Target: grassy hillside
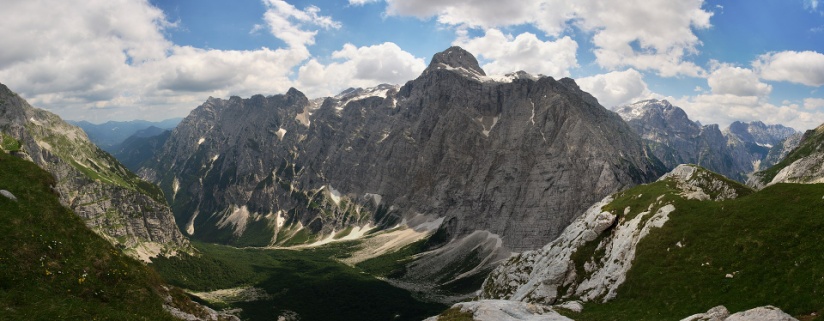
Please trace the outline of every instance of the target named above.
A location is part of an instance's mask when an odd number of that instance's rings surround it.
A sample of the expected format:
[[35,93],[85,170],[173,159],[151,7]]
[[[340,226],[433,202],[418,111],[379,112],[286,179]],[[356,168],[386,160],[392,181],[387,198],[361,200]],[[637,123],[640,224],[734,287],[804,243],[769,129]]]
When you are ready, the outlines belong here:
[[676,210],[669,215],[670,220],[660,229],[654,229],[638,246],[636,258],[624,284],[618,290],[617,298],[605,304],[587,303],[583,313],[568,315],[577,320],[677,320],[696,313],[701,313],[716,305],[724,305],[731,311],[739,311],[763,305],[773,305],[804,320],[821,320],[824,313],[824,233],[824,185],[779,184],[737,199],[719,202],[688,200],[674,196],[678,193],[664,181],[628,190],[618,197],[615,202],[634,200],[639,204],[621,204],[637,208],[646,208],[658,195],[667,194],[666,199],[672,200]]
[[57,196],[51,189],[54,184],[53,176],[31,163],[0,152],[0,189],[8,190],[16,197],[16,201],[0,196],[0,233],[3,237],[0,248],[0,320],[174,320],[162,307],[166,293],[157,274],[136,261],[124,255],[87,228],[78,216],[60,205]]
[[332,259],[345,256],[357,246],[357,242],[331,244],[316,248],[299,250],[242,249],[219,245],[195,244],[202,255],[196,257],[184,256],[167,259],[155,259],[152,266],[173,285],[197,291],[207,291],[251,285],[267,292],[270,297],[262,300],[214,305],[218,308],[230,307],[243,309],[239,316],[246,320],[271,320],[285,311],[294,311],[304,320],[420,320],[444,310],[447,306],[420,302],[413,299],[410,293],[375,278],[358,268],[347,266]]

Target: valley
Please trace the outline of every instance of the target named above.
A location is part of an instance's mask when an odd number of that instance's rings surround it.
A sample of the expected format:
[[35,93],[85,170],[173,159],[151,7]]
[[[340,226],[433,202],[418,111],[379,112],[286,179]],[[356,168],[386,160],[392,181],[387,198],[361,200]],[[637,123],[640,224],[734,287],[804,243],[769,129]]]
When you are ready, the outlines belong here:
[[244,249],[200,243],[195,244],[199,256],[181,256],[155,259],[149,266],[153,268],[171,284],[197,293],[204,298],[203,294],[222,289],[253,287],[261,292],[253,300],[246,302],[242,299],[234,303],[231,294],[228,299],[203,302],[216,309],[243,309],[238,314],[243,320],[271,320],[273,316],[287,317],[292,313],[302,320],[420,320],[443,310],[447,307],[443,304],[419,302],[410,293],[372,276],[359,266],[352,267],[337,261],[347,257],[359,246],[358,241],[336,243],[309,249]]

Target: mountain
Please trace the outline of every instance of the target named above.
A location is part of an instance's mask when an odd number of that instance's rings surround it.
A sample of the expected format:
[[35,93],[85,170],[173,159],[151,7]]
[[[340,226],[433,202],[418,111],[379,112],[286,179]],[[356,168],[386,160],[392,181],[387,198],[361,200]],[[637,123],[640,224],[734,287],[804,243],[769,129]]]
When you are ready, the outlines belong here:
[[181,250],[188,251],[189,244],[177,228],[172,214],[161,191],[155,186],[140,179],[124,167],[111,156],[90,142],[82,130],[63,121],[56,115],[44,110],[34,108],[4,85],[0,84],[0,133],[4,150],[31,161],[52,174],[56,180],[54,190],[59,194],[61,203],[69,208],[82,218],[90,228],[131,255],[146,260],[161,253],[171,254]]
[[747,183],[760,188],[778,183],[803,183],[807,184],[820,183],[824,182],[824,141],[824,124],[815,129],[806,131],[800,140],[797,147],[787,154],[788,155],[774,166],[760,172],[755,173]]
[[166,141],[171,136],[171,131],[152,126],[146,129],[137,132],[115,147],[112,155],[131,171],[138,171],[142,163],[154,157]]
[[737,121],[732,123],[724,132],[728,140],[727,144],[735,151],[744,152],[742,156],[734,155],[746,159],[749,154],[753,167],[750,171],[756,171],[770,167],[782,159],[788,154],[784,151],[790,150],[797,146],[799,135],[794,129],[780,125],[767,125],[762,122],[758,121],[747,123]]
[[824,213],[820,209],[824,185],[779,184],[755,192],[749,188],[694,165],[681,165],[654,183],[640,186],[608,196],[592,206],[570,225],[561,236],[541,249],[515,255],[490,274],[482,288],[481,299],[503,299],[563,307],[576,306],[582,311],[565,315],[575,319],[590,320],[616,319],[621,320],[675,320],[722,305],[736,311],[767,305],[774,305],[800,318],[813,319],[824,311],[820,298],[822,294],[824,260],[819,254],[824,248],[819,230],[823,223]]
[[[568,78],[535,77],[521,72],[498,78],[486,77],[472,54],[454,46],[436,55],[421,76],[400,87],[387,85],[366,89],[355,89],[321,100],[310,100],[295,88],[281,95],[223,99],[211,98],[191,112],[173,131],[161,151],[138,171],[142,177],[159,184],[166,194],[182,229],[197,239],[237,245],[292,245],[357,235],[369,230],[406,226],[422,231],[437,229],[424,249],[436,249],[409,266],[406,276],[419,280],[444,280],[457,277],[479,265],[487,266],[508,256],[510,252],[536,248],[556,237],[578,212],[607,194],[657,178],[664,168],[654,157],[649,157],[639,137],[616,114],[606,110]],[[429,271],[454,270],[433,278]]]
[[85,121],[68,121],[68,123],[82,128],[86,133],[91,141],[104,150],[111,153],[115,152],[120,144],[129,137],[143,131],[142,135],[146,135],[145,130],[156,131],[148,128],[154,127],[163,130],[173,129],[181,120],[181,118],[172,118],[156,122],[142,120],[122,121],[110,121],[100,124],[95,124]]
[[167,286],[155,272],[139,262],[125,255],[87,227],[82,219],[63,206],[53,187],[58,183],[53,175],[39,168],[34,163],[0,152],[0,232],[5,240],[0,245],[0,305],[0,320],[178,320],[187,316],[189,320],[237,320],[194,303],[181,290]]
[[[794,134],[796,130],[780,125],[766,125],[761,122],[753,122],[749,123],[735,122],[722,132],[717,125],[704,125],[691,121],[683,110],[665,100],[651,100],[640,101],[629,105],[617,107],[615,111],[645,140],[654,154],[670,169],[680,164],[697,164],[741,182],[746,181],[747,175],[758,169],[768,167],[783,155],[784,141]],[[787,145],[793,145],[791,139]]]

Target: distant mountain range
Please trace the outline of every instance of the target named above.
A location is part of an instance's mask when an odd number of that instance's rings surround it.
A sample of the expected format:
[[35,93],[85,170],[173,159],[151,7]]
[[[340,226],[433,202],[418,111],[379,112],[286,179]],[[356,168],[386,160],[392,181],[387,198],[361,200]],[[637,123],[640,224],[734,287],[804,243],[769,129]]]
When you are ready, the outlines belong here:
[[69,120],[68,123],[80,127],[88,136],[90,140],[102,149],[112,154],[117,151],[121,143],[131,136],[137,134],[141,137],[146,137],[158,134],[164,130],[173,129],[183,118],[172,118],[156,122],[142,120],[122,121],[110,121],[100,124],[95,124],[85,121],[75,121]]

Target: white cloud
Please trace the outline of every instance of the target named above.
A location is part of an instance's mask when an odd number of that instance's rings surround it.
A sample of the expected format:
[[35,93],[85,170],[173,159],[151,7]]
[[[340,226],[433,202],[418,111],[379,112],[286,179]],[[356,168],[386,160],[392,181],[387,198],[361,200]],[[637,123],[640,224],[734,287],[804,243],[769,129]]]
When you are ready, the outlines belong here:
[[203,102],[207,96],[224,97],[231,95],[276,94],[296,85],[294,70],[312,56],[307,47],[313,43],[318,29],[339,29],[340,23],[320,13],[318,8],[313,6],[300,10],[282,1],[265,0],[266,12],[262,15],[265,29],[287,44],[286,48],[246,50],[214,50],[175,45],[164,36],[165,29],[171,26],[161,10],[153,6],[146,0],[90,0],[80,6],[63,1],[13,1],[5,4],[0,13],[0,37],[3,41],[3,48],[0,52],[0,80],[35,106],[51,109],[66,118],[99,121],[115,119],[159,119],[183,115]]
[[[269,27],[271,34],[282,40],[291,47],[300,47],[314,44],[314,37],[317,33],[317,31],[304,30],[302,24],[305,23],[328,29],[336,29],[340,28],[341,24],[330,17],[319,15],[320,9],[315,6],[310,6],[303,10],[299,10],[292,5],[282,0],[264,0],[267,9],[264,15],[264,19]],[[256,25],[253,31],[259,27]]]
[[710,94],[679,98],[667,97],[673,104],[683,108],[693,120],[698,120],[705,124],[719,124],[722,128],[727,126],[734,121],[754,121],[759,120],[769,124],[781,124],[792,127],[798,130],[804,130],[818,127],[824,120],[824,108],[819,107],[811,109],[794,104],[774,105],[754,96],[740,96],[729,94]]
[[418,58],[403,50],[394,43],[389,42],[371,46],[357,47],[351,44],[345,44],[342,49],[333,53],[331,57],[337,60],[324,66],[314,58],[299,68],[298,82],[301,89],[311,97],[316,97],[336,94],[349,87],[371,87],[382,83],[401,84],[420,75],[426,66],[422,58]]
[[[809,110],[824,109],[824,99],[820,98],[806,98],[803,105],[805,109]],[[824,118],[820,121],[824,122]]]
[[804,8],[812,11],[817,11],[819,3],[819,0],[804,0]]
[[541,41],[533,33],[523,33],[515,37],[495,29],[488,29],[484,36],[475,38],[459,37],[454,43],[490,62],[481,66],[488,74],[500,75],[521,70],[535,74],[543,74],[559,78],[569,76],[569,69],[577,67],[576,52],[578,44],[569,37],[564,37],[554,41]]
[[349,0],[349,4],[351,5],[360,6],[370,3],[373,3],[381,1],[379,0]]
[[391,15],[406,15],[424,18],[436,16],[439,23],[467,28],[491,28],[530,24],[552,37],[559,37],[564,31],[573,26],[593,34],[592,42],[595,46],[596,62],[601,66],[613,70],[628,66],[642,70],[653,70],[666,77],[679,75],[702,76],[705,71],[685,59],[696,52],[701,43],[692,30],[710,28],[710,18],[714,13],[702,10],[703,0],[672,1],[668,0],[630,0],[617,2],[600,0],[527,0],[513,1],[479,0],[464,1],[458,0],[388,0],[387,13]]
[[713,94],[730,94],[738,96],[752,96],[765,97],[769,95],[772,89],[771,86],[760,81],[758,76],[750,69],[732,66],[733,65],[715,63],[714,69],[707,78],[708,84],[711,89]]
[[760,56],[753,64],[754,68],[759,72],[762,78],[768,80],[793,82],[810,86],[820,86],[824,85],[824,54],[812,51],[805,51],[801,52],[791,51],[783,51],[781,52],[771,53]]
[[634,69],[628,69],[623,71],[615,71],[604,74],[581,78],[576,80],[581,89],[591,94],[599,100],[600,104],[608,108],[631,103],[650,97],[651,95],[641,73]]

